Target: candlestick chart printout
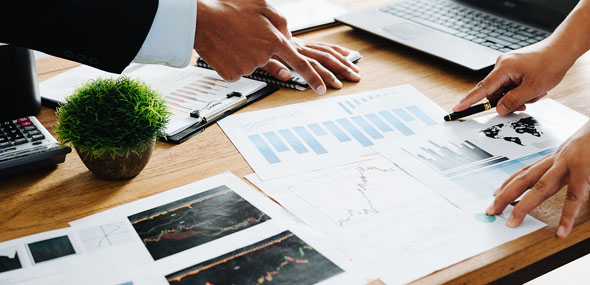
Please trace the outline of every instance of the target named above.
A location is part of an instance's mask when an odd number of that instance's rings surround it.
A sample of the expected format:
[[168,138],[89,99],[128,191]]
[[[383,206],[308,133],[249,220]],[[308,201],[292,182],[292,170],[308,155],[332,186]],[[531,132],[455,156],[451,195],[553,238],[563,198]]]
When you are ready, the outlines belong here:
[[166,276],[169,284],[314,284],[345,272],[297,236],[289,231],[286,231],[254,244],[239,249]]
[[220,186],[213,189],[142,212],[128,217],[135,230],[152,256],[156,260],[248,228],[271,219],[267,215],[258,209],[232,190],[225,186]]

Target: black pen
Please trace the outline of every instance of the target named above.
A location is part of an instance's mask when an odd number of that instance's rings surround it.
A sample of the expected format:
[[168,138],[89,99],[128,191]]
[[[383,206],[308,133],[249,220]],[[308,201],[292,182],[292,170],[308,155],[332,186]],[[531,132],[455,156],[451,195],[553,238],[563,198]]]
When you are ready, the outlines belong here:
[[457,112],[454,112],[450,114],[445,116],[444,119],[446,121],[452,121],[478,113],[486,111],[492,108],[495,108],[500,98],[497,99],[488,101],[484,103],[472,106],[469,108],[465,110]]

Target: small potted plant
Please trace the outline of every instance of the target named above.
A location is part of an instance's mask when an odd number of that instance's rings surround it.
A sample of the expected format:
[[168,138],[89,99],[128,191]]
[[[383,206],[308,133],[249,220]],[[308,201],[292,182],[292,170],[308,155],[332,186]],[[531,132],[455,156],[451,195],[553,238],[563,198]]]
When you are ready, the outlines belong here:
[[141,81],[124,77],[91,80],[76,90],[57,111],[58,119],[57,132],[58,140],[63,144],[71,144],[77,151],[80,157],[87,168],[100,178],[111,180],[129,179],[137,175],[147,165],[157,139],[164,136],[164,130],[170,114],[161,95]]

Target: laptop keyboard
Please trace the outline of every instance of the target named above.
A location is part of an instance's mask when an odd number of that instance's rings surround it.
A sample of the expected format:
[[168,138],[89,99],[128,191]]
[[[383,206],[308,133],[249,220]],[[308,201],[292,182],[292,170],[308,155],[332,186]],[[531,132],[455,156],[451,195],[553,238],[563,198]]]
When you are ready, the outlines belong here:
[[549,34],[543,31],[522,25],[485,13],[448,1],[440,0],[412,0],[410,1],[401,1],[379,9],[381,11],[414,22],[418,23],[443,32],[502,52],[506,52],[533,44],[546,38]]

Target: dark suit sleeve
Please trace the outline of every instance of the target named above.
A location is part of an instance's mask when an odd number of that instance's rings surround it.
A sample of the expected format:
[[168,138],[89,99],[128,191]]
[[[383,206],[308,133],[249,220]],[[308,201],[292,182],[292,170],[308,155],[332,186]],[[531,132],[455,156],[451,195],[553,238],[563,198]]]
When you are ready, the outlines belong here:
[[158,7],[158,0],[7,0],[0,5],[0,42],[6,43],[40,51],[53,55],[82,63],[110,72],[120,73],[135,57],[139,51],[150,29]]

